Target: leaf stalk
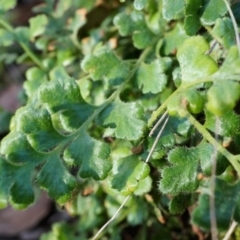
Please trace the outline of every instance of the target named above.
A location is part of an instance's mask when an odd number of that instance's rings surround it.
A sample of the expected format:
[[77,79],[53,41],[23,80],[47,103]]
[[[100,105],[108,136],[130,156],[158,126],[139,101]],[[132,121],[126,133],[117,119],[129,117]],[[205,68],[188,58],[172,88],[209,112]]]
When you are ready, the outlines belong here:
[[[18,41],[19,45],[20,45],[31,60],[39,67],[43,70],[45,70],[44,66],[43,65],[39,59],[31,50],[26,44],[20,41]],[[0,18],[0,25],[6,29],[8,31],[13,34],[14,34],[14,30],[11,25],[4,20],[5,19]]]

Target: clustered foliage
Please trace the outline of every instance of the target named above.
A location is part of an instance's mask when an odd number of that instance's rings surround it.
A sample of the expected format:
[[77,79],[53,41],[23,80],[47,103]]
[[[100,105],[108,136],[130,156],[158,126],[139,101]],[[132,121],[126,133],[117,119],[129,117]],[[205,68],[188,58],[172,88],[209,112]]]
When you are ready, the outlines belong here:
[[[10,123],[10,133],[2,139],[0,147],[0,205],[3,209],[10,202],[15,208],[22,209],[33,203],[41,188],[57,203],[66,207],[70,213],[80,217],[74,227],[60,222],[53,226],[53,231],[42,236],[42,240],[53,239],[80,239],[89,239],[107,220],[112,217],[126,197],[131,197],[112,225],[103,232],[107,239],[120,239],[126,226],[139,226],[137,239],[174,239],[174,232],[182,232],[181,213],[190,214],[190,223],[207,233],[211,230],[211,197],[214,196],[217,228],[221,235],[228,230],[232,221],[240,222],[240,183],[238,179],[240,174],[240,121],[238,101],[240,97],[240,60],[233,24],[223,0],[140,0],[131,1],[61,0],[56,2],[49,0],[33,9],[36,15],[29,20],[29,26],[12,27],[7,21],[8,11],[16,5],[16,0],[2,0],[0,7],[0,29],[1,65],[16,62],[27,66],[24,85],[26,104],[17,110]],[[163,123],[149,136],[150,131],[161,116],[167,119],[159,141],[154,142]],[[240,20],[240,3],[234,1],[231,7],[238,23]],[[189,224],[184,232],[186,239],[192,239],[194,234]]]

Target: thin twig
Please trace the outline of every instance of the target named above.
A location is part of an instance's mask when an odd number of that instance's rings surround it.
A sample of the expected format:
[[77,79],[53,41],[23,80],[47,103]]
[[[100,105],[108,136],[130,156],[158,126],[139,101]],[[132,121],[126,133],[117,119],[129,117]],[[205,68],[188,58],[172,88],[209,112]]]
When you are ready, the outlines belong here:
[[238,49],[239,55],[240,57],[240,39],[238,30],[238,26],[236,22],[236,20],[229,4],[227,0],[222,0],[224,1],[227,8],[232,21],[235,33],[236,41]]
[[96,234],[92,239],[92,240],[96,240],[101,232],[116,218],[118,214],[124,206],[129,199],[131,195],[130,195],[126,197],[124,201],[123,201],[121,205],[112,217],[112,218],[108,220]]
[[218,43],[217,40],[214,40],[210,48],[205,54],[206,55],[212,54],[211,53],[217,44]]
[[[34,52],[33,53],[31,49],[30,49],[28,45],[21,41],[18,41],[19,44],[23,49],[28,56],[37,66],[43,70],[44,70],[44,67],[41,61],[40,61],[38,56],[36,56]],[[0,18],[0,25],[3,27],[9,32],[13,34],[14,34],[14,30],[12,26],[7,22],[4,19]]]
[[[121,205],[117,210],[111,219],[106,222],[96,234],[91,240],[96,240],[98,237],[109,224],[116,218],[118,214],[124,206],[130,197],[132,195],[128,195],[130,196],[127,196],[125,200],[123,201]],[[150,151],[145,161],[147,163],[149,160],[153,152],[160,137],[168,121],[169,117],[168,116],[164,123],[158,134]]]
[[167,117],[164,123],[157,136],[149,153],[145,162],[146,162],[147,164],[150,159],[153,152],[160,137],[169,119],[169,117]]
[[165,112],[158,121],[152,129],[149,134],[149,137],[152,136],[152,135],[154,132],[164,119],[167,114],[167,111],[165,111]]
[[[219,239],[218,238],[218,234],[216,218],[215,198],[216,179],[217,158],[217,152],[218,154],[217,147],[214,145],[213,144],[214,150],[212,157],[212,168],[211,172],[210,189],[209,203],[210,205],[210,213],[211,231],[212,239],[215,240]],[[218,142],[219,124],[219,119],[220,118],[216,117],[215,130],[215,141]]]
[[238,223],[235,221],[233,221],[229,229],[223,239],[224,240],[228,240],[235,229],[237,227]]

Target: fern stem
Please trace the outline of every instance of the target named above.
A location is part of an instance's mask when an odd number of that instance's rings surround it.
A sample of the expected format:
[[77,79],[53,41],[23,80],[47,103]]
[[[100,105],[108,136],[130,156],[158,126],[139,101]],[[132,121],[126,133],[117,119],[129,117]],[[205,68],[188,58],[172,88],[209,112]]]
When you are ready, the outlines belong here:
[[199,131],[206,140],[214,146],[216,147],[216,150],[226,157],[233,166],[234,168],[237,172],[240,177],[240,166],[238,156],[235,156],[232,154],[219,143],[218,143],[212,135],[206,130],[204,126],[199,123],[190,113],[186,111],[186,116],[191,124]]
[[[21,47],[22,47],[25,52],[34,63],[43,70],[44,70],[44,67],[41,62],[38,58],[31,50],[26,44],[20,41],[18,42]],[[4,19],[0,18],[0,25],[2,26],[8,31],[13,34],[14,34],[14,30],[11,25],[7,23]]]

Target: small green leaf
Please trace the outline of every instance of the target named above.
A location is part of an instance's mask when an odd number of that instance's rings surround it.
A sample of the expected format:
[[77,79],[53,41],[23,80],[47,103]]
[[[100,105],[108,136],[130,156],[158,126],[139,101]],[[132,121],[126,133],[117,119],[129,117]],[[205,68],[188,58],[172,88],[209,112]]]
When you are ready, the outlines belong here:
[[3,110],[0,108],[0,134],[3,134],[9,132],[9,128],[10,122],[12,115],[13,114],[7,111]]
[[168,114],[172,116],[176,116],[185,117],[186,115],[186,108],[190,113],[197,114],[202,113],[204,105],[204,101],[201,95],[197,90],[192,88],[193,89],[188,89],[183,92],[181,92],[177,94],[172,98],[170,100],[168,103],[167,108]]
[[[216,181],[216,186],[214,196],[215,201],[216,217],[217,226],[219,230],[227,230],[229,227],[233,218],[239,222],[240,219],[238,217],[240,194],[240,186],[239,181],[232,185],[228,183],[221,179],[217,178]],[[209,200],[209,193],[203,193],[199,197],[198,205],[192,213],[192,222],[205,230],[210,230],[211,226]]]
[[167,77],[165,73],[164,72],[165,68],[165,64],[164,60],[162,60],[158,59],[149,64],[142,63],[136,74],[137,81],[140,88],[142,87],[142,91],[144,94],[147,93],[151,92],[155,94],[156,93],[162,92],[165,87],[166,87],[167,81]]
[[143,30],[139,32],[137,31],[133,33],[132,37],[134,46],[139,49],[143,49],[149,46],[149,45],[153,44],[155,37],[155,36],[150,30],[146,28],[146,29]]
[[97,140],[91,137],[85,132],[80,132],[78,137],[68,146],[64,153],[64,159],[69,163],[75,165],[80,165],[79,175],[83,178],[89,178],[91,177],[96,180],[101,180],[107,177],[108,174],[112,167],[112,163],[109,160],[110,149],[108,144]]
[[0,12],[4,12],[9,10],[15,7],[17,3],[17,0],[1,0],[0,8]]
[[147,2],[147,0],[134,0],[134,5],[135,9],[140,10],[142,10]]
[[227,159],[222,155],[219,152],[216,154],[213,146],[205,141],[203,141],[196,147],[197,151],[197,155],[200,160],[200,164],[203,171],[204,175],[209,176],[211,176],[212,172],[213,159],[215,158],[216,163],[217,161],[216,168],[216,174],[219,175],[223,173],[229,165],[229,163]]
[[111,84],[116,85],[120,84],[128,75],[129,73],[129,68],[127,64],[122,61],[111,51],[105,48],[101,48],[97,50],[91,55],[86,56],[83,60],[81,64],[82,67],[85,72],[89,73],[92,79],[95,80],[105,79],[109,81],[110,81]]
[[240,21],[240,2],[232,2],[231,5],[231,9],[235,18],[236,21],[239,25]]
[[56,200],[58,203],[62,204],[64,203],[71,198],[72,191],[73,191],[76,186],[76,182],[74,177],[67,171],[61,159],[56,155],[52,155],[51,158],[49,157],[48,161],[44,164],[39,173],[37,177],[37,182],[41,188],[48,192],[49,196]]
[[173,214],[181,214],[190,206],[194,203],[194,196],[191,194],[180,194],[172,198],[169,204],[169,209],[172,215]]
[[[59,240],[59,235],[61,239],[62,240],[67,240],[71,239],[72,240],[78,240],[79,237],[77,236],[78,234],[77,230],[70,225],[69,226],[68,222],[57,222],[52,224],[52,231],[45,233],[41,234],[40,240]],[[81,236],[81,240],[87,240],[87,237],[83,236]],[[82,227],[82,224],[81,225]]]
[[[50,154],[42,154],[35,151],[30,145],[25,135],[18,132],[12,132],[2,140],[1,149],[1,153],[8,161],[19,165],[15,166],[6,163],[6,164],[1,165],[9,171],[0,178],[0,186],[9,182],[4,189],[6,195],[10,194],[12,204],[18,208],[25,208],[34,201],[34,195],[32,187],[32,177],[36,175],[34,172],[36,167],[40,167],[45,161],[45,163],[37,176],[37,181],[38,185],[49,193],[49,195],[61,204],[67,201],[71,196],[71,194],[76,185],[74,177],[68,172],[64,166],[62,161],[56,153]],[[47,142],[53,141],[56,139],[51,140],[51,130],[49,133],[50,137],[46,137],[43,139]],[[32,128],[24,128],[24,130],[29,130]],[[23,114],[30,113],[25,111]],[[10,191],[8,194],[7,186]],[[29,117],[31,120],[32,113]],[[45,127],[44,123],[42,127]]]
[[[73,79],[70,80],[69,74],[68,76],[66,69],[61,65],[59,65],[54,67],[53,67],[50,72],[49,75],[50,76],[50,80],[55,80],[56,83],[56,80],[62,83],[59,83],[63,85],[66,84],[68,81],[73,83],[69,83],[71,84],[69,85],[74,84],[73,81],[72,82]],[[53,64],[58,64],[56,63],[55,63]]]
[[18,42],[23,43],[28,45],[29,44],[30,36],[30,32],[29,28],[25,27],[16,27],[14,31],[16,39]]
[[198,11],[202,4],[202,0],[188,0],[184,2],[186,2],[185,11],[184,28],[187,34],[191,36],[195,35],[198,30],[200,29],[201,25],[200,20],[198,15]]
[[128,223],[132,226],[136,226],[137,225],[142,224],[147,220],[149,213],[149,206],[145,200],[141,198],[134,198],[134,200],[133,200],[128,213],[127,218]]
[[140,138],[145,130],[146,124],[144,121],[144,112],[142,106],[134,102],[132,103],[125,103],[120,100],[121,99],[116,99],[110,106],[103,110],[103,111],[100,115],[98,120],[100,124],[105,125],[103,126],[114,128],[116,137],[121,139],[136,140]]
[[152,187],[152,180],[150,176],[147,176],[147,177],[139,181],[139,183],[138,188],[134,191],[134,195],[141,196],[149,192],[150,192],[150,191]]
[[153,43],[155,39],[155,36],[148,27],[143,13],[138,11],[132,11],[131,14],[119,13],[114,19],[114,23],[117,27],[121,36],[126,36],[131,34],[132,36],[134,46],[139,49],[143,49]]
[[177,50],[178,50],[185,41],[185,40],[189,38],[186,34],[186,33],[183,27],[180,23],[177,23],[175,27],[170,31],[165,34],[164,40],[163,51],[165,55],[174,54],[175,54]]
[[225,15],[227,11],[226,5],[225,5],[224,1],[220,0],[208,0],[206,5],[204,6],[205,8],[203,14],[201,18],[201,20],[204,25],[209,25],[214,24],[214,23],[216,19]]
[[197,36],[196,37],[192,37],[186,40],[179,50],[177,54],[177,58],[180,64],[182,75],[182,84],[192,82],[200,78],[206,77],[212,74],[218,70],[218,68],[217,64],[210,56],[206,55],[205,54],[209,48],[208,44],[203,37]]
[[139,183],[139,181],[147,177],[150,171],[150,169],[148,165],[140,160],[137,156],[132,156],[132,155],[127,157],[118,159],[114,161],[113,165],[112,174],[110,181],[111,187],[121,192],[121,194],[125,195],[129,195],[135,191],[138,187]]
[[134,31],[135,25],[133,21],[132,20],[131,15],[128,15],[123,12],[116,15],[113,20],[114,24],[118,29],[120,35],[122,36],[126,36],[130,34]]
[[[31,172],[33,169],[33,165],[27,165],[24,167],[19,166],[15,166],[7,162],[2,158],[0,156],[0,169],[1,173],[0,178],[0,208],[6,207],[9,200],[10,200],[11,200],[12,205],[16,208],[20,209],[25,208],[34,202],[34,193],[31,184],[32,179],[31,178]],[[10,199],[9,199],[9,195],[10,195]]]
[[164,18],[169,21],[175,19],[177,19],[183,16],[182,15],[184,9],[185,1],[183,0],[163,0],[162,7],[162,13]]
[[4,29],[0,28],[0,46],[6,47],[11,45],[13,44],[15,39],[13,34],[8,31]]
[[229,50],[229,51],[219,71],[214,74],[215,75],[215,79],[217,82],[219,78],[224,80],[229,79],[231,79],[232,78],[228,76],[231,75],[235,75],[240,74],[240,61],[239,54],[237,46],[232,46]]
[[[224,112],[223,115],[218,118],[219,127],[218,128],[218,135],[224,136],[227,137],[233,137],[240,133],[240,116],[235,113],[235,112],[231,110],[231,111]],[[208,111],[206,111],[205,116],[206,114],[206,119],[204,125],[206,128],[213,132],[215,131],[216,127],[216,116],[211,113]]]
[[[34,201],[34,194],[32,186],[32,180],[34,168],[41,164],[47,157],[42,154],[38,153],[33,150],[30,145],[26,138],[26,136],[21,133],[16,132],[12,132],[3,139],[1,143],[1,147],[0,151],[2,156],[8,160],[8,163],[0,157],[0,173],[1,171],[0,180],[0,202],[4,203],[8,198],[9,195],[11,202],[15,208],[25,208]],[[9,164],[11,162],[18,165]]]
[[220,82],[215,82],[212,87],[208,90],[207,95],[207,101],[206,106],[207,110],[214,114],[218,116],[222,116],[223,115],[230,110],[232,110],[235,106],[240,97],[240,86],[238,82],[230,81],[218,81]]
[[161,192],[165,194],[169,194],[176,195],[182,192],[187,193],[192,192],[198,187],[197,174],[198,164],[198,160],[197,153],[195,148],[183,148],[179,147],[171,151],[168,156],[168,159],[171,165],[171,166],[167,167],[162,170],[162,178],[160,181],[160,185],[159,187]]
[[27,81],[24,82],[24,85],[23,85],[27,95],[29,98],[34,97],[36,97],[36,92],[43,83],[44,85],[47,81],[47,78],[46,73],[37,67],[33,67],[31,68],[30,68],[26,71],[26,75]]
[[77,35],[80,28],[85,24],[86,24],[87,20],[85,16],[85,15],[82,14],[77,11],[76,11],[70,23],[69,27],[73,32],[74,37],[78,38],[77,37]]
[[229,48],[234,45],[235,45],[235,34],[232,22],[229,18],[220,18],[218,19],[217,19],[214,27],[212,31],[212,34],[219,42],[221,38],[221,43],[225,48]]
[[48,23],[48,19],[46,15],[42,14],[40,14],[34,17],[30,18],[29,23],[30,21],[30,34],[32,38],[34,38],[44,33],[45,30]]

